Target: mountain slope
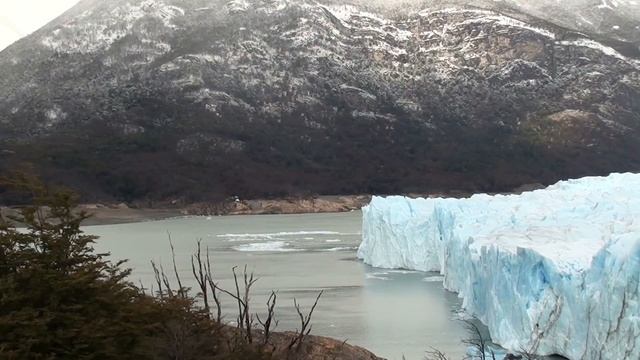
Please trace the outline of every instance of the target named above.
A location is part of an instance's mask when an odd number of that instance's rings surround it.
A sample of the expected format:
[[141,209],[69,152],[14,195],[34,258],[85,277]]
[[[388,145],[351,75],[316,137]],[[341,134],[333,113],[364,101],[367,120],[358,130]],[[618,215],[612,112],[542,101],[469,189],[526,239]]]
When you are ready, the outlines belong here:
[[537,1],[515,0],[494,1],[494,5],[515,8],[528,14],[549,20],[557,24],[582,32],[615,39],[635,45],[636,51],[640,51],[640,3],[636,0],[541,0]]
[[88,198],[129,200],[186,198],[197,199],[236,195],[246,197],[310,193],[405,192],[455,189],[497,191],[532,182],[550,183],[560,178],[640,169],[640,63],[604,45],[550,24],[530,24],[491,11],[460,7],[425,10],[390,16],[349,6],[298,0],[215,1],[123,0],[104,2],[87,0],[35,34],[0,52],[0,171],[31,163],[48,178],[81,188]]

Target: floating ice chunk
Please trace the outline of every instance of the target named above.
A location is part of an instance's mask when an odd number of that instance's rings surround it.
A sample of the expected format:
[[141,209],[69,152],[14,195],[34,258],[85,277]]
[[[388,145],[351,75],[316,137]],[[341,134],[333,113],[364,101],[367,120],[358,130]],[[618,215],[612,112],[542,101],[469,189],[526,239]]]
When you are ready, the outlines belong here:
[[234,250],[246,252],[284,252],[301,251],[301,249],[295,249],[288,247],[290,244],[286,242],[282,241],[273,241],[269,242],[265,242],[245,244],[233,247]]
[[386,281],[391,279],[384,275],[388,275],[388,273],[386,272],[378,272],[374,273],[369,273],[365,274],[365,278],[369,280],[382,280]]
[[357,249],[357,247],[333,247],[335,248],[330,248],[322,250],[323,251],[331,252],[346,251],[352,251]]
[[253,233],[239,234],[233,233],[216,235],[219,237],[226,238],[240,237],[243,238],[249,238],[253,237],[260,238],[270,238],[276,236],[285,236],[308,235],[355,235],[353,234],[343,234],[338,232],[332,231],[324,231],[298,231],[286,232],[264,233]]

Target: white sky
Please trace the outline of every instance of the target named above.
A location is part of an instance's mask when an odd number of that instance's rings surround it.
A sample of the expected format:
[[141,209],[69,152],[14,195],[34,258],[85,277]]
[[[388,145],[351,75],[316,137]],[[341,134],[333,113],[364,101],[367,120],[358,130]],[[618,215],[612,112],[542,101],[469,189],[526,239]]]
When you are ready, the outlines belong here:
[[21,38],[37,30],[79,2],[79,0],[0,0],[0,51],[9,45]]

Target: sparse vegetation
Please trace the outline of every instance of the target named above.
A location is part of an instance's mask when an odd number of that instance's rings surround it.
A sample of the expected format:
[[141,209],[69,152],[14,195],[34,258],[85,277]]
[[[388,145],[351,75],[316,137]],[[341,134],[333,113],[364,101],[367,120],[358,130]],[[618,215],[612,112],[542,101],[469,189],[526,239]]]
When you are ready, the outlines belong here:
[[[515,353],[508,353],[503,357],[498,357],[494,350],[490,345],[490,340],[484,336],[478,325],[474,321],[468,320],[464,320],[465,326],[467,331],[470,335],[470,337],[462,341],[463,344],[467,345],[470,353],[465,359],[474,360],[540,360],[543,358],[535,354],[534,354],[532,350],[522,349]],[[445,353],[432,346],[430,349],[425,352],[424,360],[451,360]]]
[[[273,291],[267,302],[266,317],[261,318],[253,313],[250,304],[252,286],[258,280],[245,269],[238,275],[234,267],[235,290],[228,291],[220,287],[214,277],[208,251],[203,251],[199,242],[192,260],[192,271],[198,283],[198,293],[194,295],[183,284],[173,262],[173,276],[168,276],[161,265],[152,264],[156,277],[154,289],[150,291],[127,280],[131,270],[124,268],[125,261],[113,262],[107,259],[108,254],[95,252],[92,245],[97,238],[83,233],[79,224],[89,216],[74,211],[75,197],[71,192],[51,189],[30,178],[23,176],[17,180],[3,181],[5,185],[29,195],[32,204],[22,207],[18,216],[0,217],[0,359],[7,359],[305,359],[307,354],[315,351],[305,342],[311,329],[310,320],[321,294],[306,314],[296,301],[295,307],[301,320],[300,329],[294,333],[274,333],[277,294]],[[235,327],[223,323],[220,297],[223,293],[236,300],[239,311]]]

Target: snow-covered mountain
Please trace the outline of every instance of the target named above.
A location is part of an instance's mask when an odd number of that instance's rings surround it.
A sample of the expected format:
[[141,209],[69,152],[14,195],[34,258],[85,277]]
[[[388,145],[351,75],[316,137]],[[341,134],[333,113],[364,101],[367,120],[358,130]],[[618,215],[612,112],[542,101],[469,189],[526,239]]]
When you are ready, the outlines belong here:
[[640,169],[640,62],[626,41],[590,36],[510,10],[502,12],[456,5],[392,11],[360,6],[302,0],[119,0],[109,1],[85,0],[59,19],[0,53],[0,171],[31,162],[48,177],[66,182],[100,198],[157,199],[226,195],[259,196],[306,192],[337,193],[445,190],[506,190],[525,183],[548,183],[564,177]]

